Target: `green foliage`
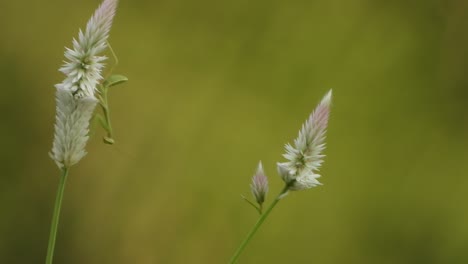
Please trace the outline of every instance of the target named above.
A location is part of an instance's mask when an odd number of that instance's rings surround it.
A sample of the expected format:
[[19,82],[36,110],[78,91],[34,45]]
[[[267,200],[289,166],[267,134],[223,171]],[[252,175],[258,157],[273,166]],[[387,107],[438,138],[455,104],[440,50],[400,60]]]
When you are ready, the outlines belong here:
[[113,132],[111,124],[109,104],[108,101],[108,92],[110,87],[116,86],[124,83],[128,81],[128,78],[125,76],[116,74],[112,74],[103,81],[102,84],[98,86],[99,95],[97,96],[104,116],[98,115],[100,114],[95,114],[95,116],[101,125],[104,130],[106,131],[107,135],[103,137],[103,141],[105,144],[112,145],[116,142],[113,138]]
[[116,85],[122,84],[128,81],[128,78],[125,76],[117,74],[114,74],[110,76],[105,80],[103,82],[102,87],[104,88],[108,88],[114,86],[118,86]]

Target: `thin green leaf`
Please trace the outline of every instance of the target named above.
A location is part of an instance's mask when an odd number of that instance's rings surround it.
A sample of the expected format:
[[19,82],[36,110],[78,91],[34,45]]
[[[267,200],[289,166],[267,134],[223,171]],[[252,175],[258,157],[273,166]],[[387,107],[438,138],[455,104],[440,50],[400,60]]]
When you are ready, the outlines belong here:
[[243,195],[240,196],[245,200],[243,201],[245,201],[250,205],[256,209],[259,213],[260,214],[262,214],[261,208],[259,207],[249,200]]
[[109,129],[108,125],[106,121],[100,114],[96,114],[95,117],[95,118],[106,131],[107,133],[109,130]]
[[128,81],[128,79],[127,77],[122,75],[115,74],[110,76],[103,82],[103,86],[106,87],[110,87],[115,86],[117,85]]

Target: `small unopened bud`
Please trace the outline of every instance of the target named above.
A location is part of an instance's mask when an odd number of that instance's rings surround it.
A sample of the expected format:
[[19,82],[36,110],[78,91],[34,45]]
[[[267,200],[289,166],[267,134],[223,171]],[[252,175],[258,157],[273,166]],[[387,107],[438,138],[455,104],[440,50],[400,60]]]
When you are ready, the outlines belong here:
[[260,206],[262,205],[265,200],[266,195],[268,191],[268,180],[263,170],[263,167],[261,161],[260,161],[257,168],[256,174],[252,177],[251,190],[251,191],[257,202]]

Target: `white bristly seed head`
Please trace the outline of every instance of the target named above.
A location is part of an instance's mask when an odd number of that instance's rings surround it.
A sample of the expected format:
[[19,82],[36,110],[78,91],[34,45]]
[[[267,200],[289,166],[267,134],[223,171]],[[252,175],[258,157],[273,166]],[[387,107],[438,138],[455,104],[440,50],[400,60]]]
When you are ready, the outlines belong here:
[[289,161],[277,164],[278,172],[284,181],[290,186],[289,190],[301,190],[311,188],[321,184],[317,179],[321,176],[314,172],[318,171],[323,161],[324,156],[322,153],[325,148],[325,140],[330,110],[332,95],[331,89],[325,96],[310,116],[308,120],[303,124],[298,136],[294,141],[294,146],[290,144],[285,145],[286,152],[283,156]]
[[104,0],[88,22],[84,34],[80,29],[78,40],[73,39],[73,49],[66,49],[65,56],[69,61],[59,70],[67,76],[62,83],[56,85],[56,117],[54,141],[50,156],[55,161],[59,168],[67,168],[77,163],[82,157],[86,155],[85,147],[88,140],[89,124],[98,101],[95,95],[96,87],[102,79],[101,72],[104,66],[102,62],[105,60],[105,56],[99,56],[98,54],[104,51],[107,46],[106,41],[108,37],[110,29],[117,5],[117,0]]
[[107,57],[97,55],[107,48],[107,40],[117,5],[117,0],[104,0],[88,22],[84,32],[80,30],[78,39],[73,39],[73,49],[66,48],[65,56],[68,60],[59,70],[67,76],[61,84],[64,88],[70,90],[76,97],[93,96],[96,91],[96,87],[102,78],[101,73],[104,66],[103,62]]
[[56,100],[57,104],[56,108],[57,114],[56,113],[55,135],[52,150],[50,154],[52,159],[54,160],[59,168],[69,167],[77,163],[80,159],[86,155],[85,147],[88,140],[89,123],[98,100],[93,97],[76,98],[66,89],[59,87],[58,86],[56,94]]
[[268,191],[268,180],[263,170],[263,167],[261,161],[260,161],[258,165],[256,173],[252,178],[252,182],[250,186],[251,187],[251,191],[256,200],[259,205],[263,204],[265,200],[266,195]]

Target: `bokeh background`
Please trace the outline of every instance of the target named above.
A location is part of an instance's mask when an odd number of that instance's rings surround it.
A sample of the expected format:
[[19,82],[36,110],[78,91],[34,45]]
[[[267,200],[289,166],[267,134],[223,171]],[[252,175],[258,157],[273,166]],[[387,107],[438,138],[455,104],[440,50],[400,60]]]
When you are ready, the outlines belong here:
[[[85,263],[225,263],[257,219],[256,212],[240,199],[241,194],[249,195],[249,183],[258,161],[262,159],[271,184],[270,200],[283,186],[276,173],[275,162],[282,161],[283,145],[295,138],[302,123],[329,88],[334,88],[334,103],[329,127],[327,157],[321,172],[324,186],[307,191],[292,193],[278,205],[240,259],[240,263],[468,263],[468,2],[461,0],[384,0],[250,1],[179,0],[127,1],[121,0],[109,40],[121,61],[115,72],[127,75],[131,81],[112,90],[110,100],[116,144],[111,147],[102,143],[103,132],[97,128],[87,147],[89,154],[71,170],[64,201],[56,248],[56,263],[80,264]],[[62,64],[64,47],[69,45],[99,4],[98,0],[68,1],[14,1],[0,0],[0,111],[2,116],[0,134],[0,263],[42,263],[45,257],[48,235],[59,171],[47,154],[51,147],[55,110],[54,85],[64,78],[57,70]]]

